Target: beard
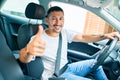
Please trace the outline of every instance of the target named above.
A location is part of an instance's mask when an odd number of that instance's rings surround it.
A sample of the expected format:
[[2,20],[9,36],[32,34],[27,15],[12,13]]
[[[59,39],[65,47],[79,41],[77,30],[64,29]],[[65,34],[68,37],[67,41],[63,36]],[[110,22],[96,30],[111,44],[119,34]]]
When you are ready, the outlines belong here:
[[60,33],[62,28],[62,25],[53,25],[54,29],[53,30],[54,33]]
[[58,31],[57,31],[53,29],[52,31],[55,33],[60,33],[61,31],[62,30]]

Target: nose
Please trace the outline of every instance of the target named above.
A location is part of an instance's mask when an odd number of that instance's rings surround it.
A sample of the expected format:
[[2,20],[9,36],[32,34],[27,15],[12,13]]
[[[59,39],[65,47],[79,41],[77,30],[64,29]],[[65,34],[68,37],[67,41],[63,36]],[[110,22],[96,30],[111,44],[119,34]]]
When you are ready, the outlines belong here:
[[56,24],[59,25],[60,21],[59,19],[56,19]]

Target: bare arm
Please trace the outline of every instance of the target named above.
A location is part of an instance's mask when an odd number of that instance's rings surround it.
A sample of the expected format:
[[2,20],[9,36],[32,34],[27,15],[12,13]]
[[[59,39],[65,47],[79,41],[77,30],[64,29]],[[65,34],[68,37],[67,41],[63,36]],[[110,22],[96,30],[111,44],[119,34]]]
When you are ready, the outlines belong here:
[[106,39],[114,39],[115,36],[118,36],[120,40],[120,34],[116,33],[118,32],[112,32],[114,33],[102,34],[95,35],[93,34],[94,35],[84,34],[76,34],[73,40],[74,41],[80,42],[78,41],[83,42],[94,42]]

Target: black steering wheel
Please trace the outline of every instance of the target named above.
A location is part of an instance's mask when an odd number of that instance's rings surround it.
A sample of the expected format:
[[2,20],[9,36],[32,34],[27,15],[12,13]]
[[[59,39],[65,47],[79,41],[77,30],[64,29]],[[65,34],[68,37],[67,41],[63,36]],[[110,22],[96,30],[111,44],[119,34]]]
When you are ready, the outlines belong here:
[[116,37],[112,40],[111,38],[104,47],[98,52],[98,56],[96,57],[96,61],[93,66],[93,70],[96,70],[100,65],[104,63],[105,60],[109,55],[112,51],[116,45],[118,40],[118,37]]

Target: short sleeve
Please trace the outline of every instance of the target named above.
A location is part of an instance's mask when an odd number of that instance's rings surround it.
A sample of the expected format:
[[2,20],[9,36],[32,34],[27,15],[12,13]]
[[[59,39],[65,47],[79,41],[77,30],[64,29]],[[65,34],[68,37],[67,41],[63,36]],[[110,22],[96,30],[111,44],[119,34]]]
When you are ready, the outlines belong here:
[[77,32],[70,30],[63,29],[65,30],[62,31],[64,35],[65,33],[67,38],[68,43],[70,43],[74,40],[73,39],[77,33]]

